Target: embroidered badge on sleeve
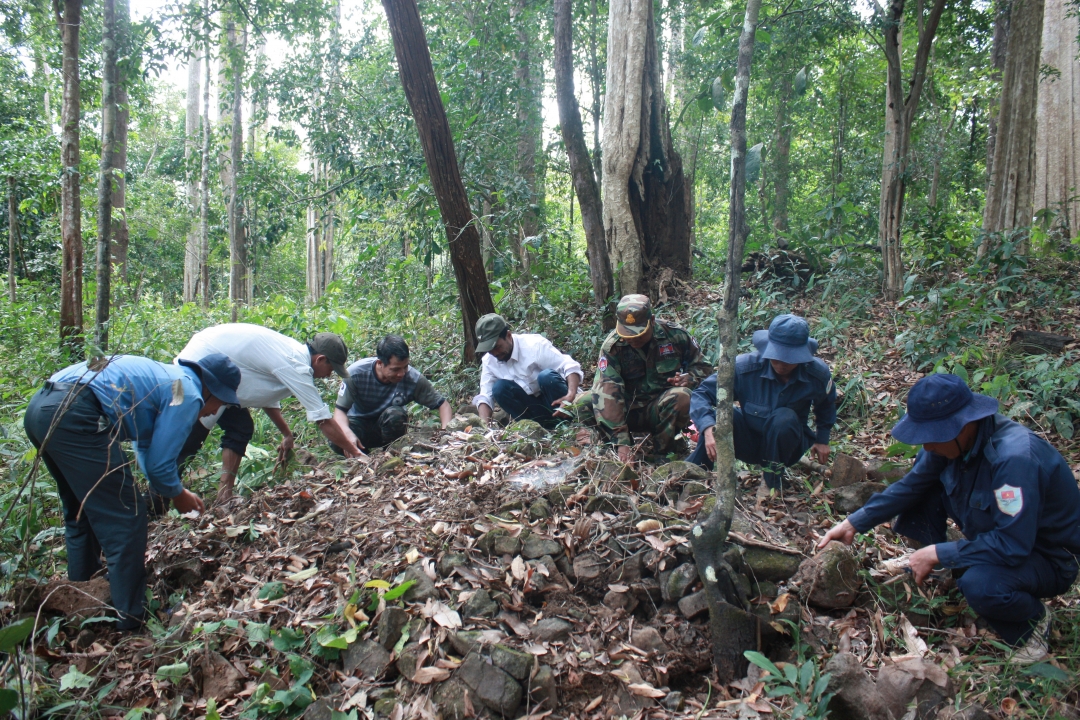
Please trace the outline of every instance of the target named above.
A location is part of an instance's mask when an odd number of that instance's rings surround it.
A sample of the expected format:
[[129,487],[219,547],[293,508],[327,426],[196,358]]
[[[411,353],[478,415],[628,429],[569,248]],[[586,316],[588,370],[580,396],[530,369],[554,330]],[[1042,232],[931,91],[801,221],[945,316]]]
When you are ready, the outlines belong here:
[[1023,498],[1022,489],[1017,487],[1011,486],[1006,484],[995,490],[994,492],[998,508],[1002,512],[1010,516],[1015,516],[1023,510]]
[[598,364],[598,370],[603,371],[608,367],[608,361],[606,357],[600,357]]
[[666,343],[668,344],[661,345],[658,349],[661,356],[673,355],[677,353],[673,343]]

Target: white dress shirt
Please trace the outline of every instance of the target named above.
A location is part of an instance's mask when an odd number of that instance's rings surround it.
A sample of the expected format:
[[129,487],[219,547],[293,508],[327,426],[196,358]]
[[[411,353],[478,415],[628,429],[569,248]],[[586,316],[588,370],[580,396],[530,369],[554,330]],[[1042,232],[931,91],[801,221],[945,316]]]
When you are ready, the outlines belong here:
[[241,371],[241,380],[236,392],[242,408],[279,408],[281,399],[294,394],[304,407],[309,421],[314,422],[331,419],[332,415],[314,381],[310,352],[305,344],[264,327],[251,324],[236,323],[218,325],[196,333],[178,355],[178,359],[197,361],[212,353],[221,353],[229,357]]
[[510,358],[505,362],[500,361],[490,352],[484,355],[482,362],[479,394],[473,398],[473,404],[478,407],[482,404],[494,407],[491,395],[496,380],[512,380],[529,395],[537,395],[540,389],[537,380],[539,373],[545,370],[556,370],[564,379],[575,373],[583,379],[582,367],[572,357],[559,351],[550,341],[538,334],[512,334],[514,346]]

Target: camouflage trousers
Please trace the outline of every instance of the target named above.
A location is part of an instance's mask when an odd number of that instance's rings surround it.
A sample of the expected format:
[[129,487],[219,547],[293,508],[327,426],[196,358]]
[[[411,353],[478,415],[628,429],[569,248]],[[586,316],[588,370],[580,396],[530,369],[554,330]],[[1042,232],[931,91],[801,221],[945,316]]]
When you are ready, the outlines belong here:
[[610,439],[617,441],[629,431],[650,433],[655,452],[661,453],[667,451],[675,437],[687,427],[690,421],[689,414],[691,389],[683,387],[675,387],[663,391],[645,405],[631,409],[625,416],[623,427],[610,428],[610,418],[606,418],[602,412],[607,408],[600,408],[598,403],[594,403],[594,413],[598,425]]

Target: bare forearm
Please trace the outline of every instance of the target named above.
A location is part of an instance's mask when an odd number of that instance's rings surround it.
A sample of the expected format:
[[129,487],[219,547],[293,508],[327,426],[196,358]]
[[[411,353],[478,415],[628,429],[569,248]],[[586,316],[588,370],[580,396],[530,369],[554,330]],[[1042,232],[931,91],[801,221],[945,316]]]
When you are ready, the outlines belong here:
[[478,407],[478,412],[480,419],[486,423],[490,421],[492,414],[492,407],[485,403],[481,403]]
[[439,407],[438,410],[441,426],[444,430],[452,418],[453,414],[450,404],[445,400]]
[[576,373],[572,373],[566,378],[568,387],[567,395],[572,398],[576,396],[581,380],[581,376]]
[[356,439],[351,430],[347,431],[338,420],[337,411],[335,411],[335,419],[325,420],[318,423],[320,430],[329,441],[338,447],[342,449],[346,457],[353,457],[359,450]]

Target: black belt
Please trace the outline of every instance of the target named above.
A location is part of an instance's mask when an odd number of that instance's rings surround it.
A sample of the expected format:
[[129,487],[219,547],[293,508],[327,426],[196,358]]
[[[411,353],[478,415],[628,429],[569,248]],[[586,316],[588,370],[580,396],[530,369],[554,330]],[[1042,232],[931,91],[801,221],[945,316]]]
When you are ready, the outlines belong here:
[[44,384],[44,389],[51,391],[69,392],[76,388],[85,387],[85,384],[60,382],[48,380]]

